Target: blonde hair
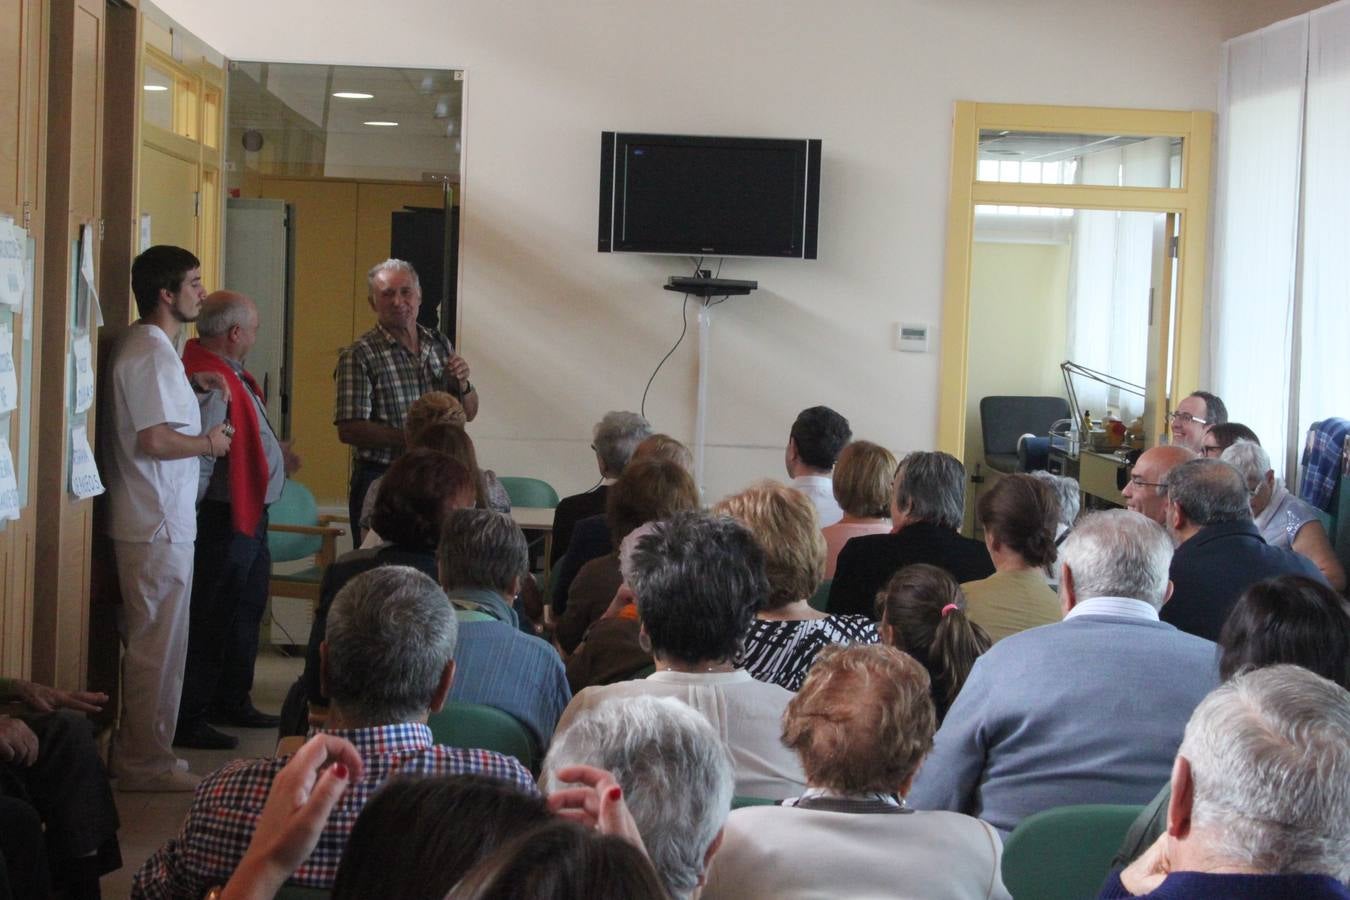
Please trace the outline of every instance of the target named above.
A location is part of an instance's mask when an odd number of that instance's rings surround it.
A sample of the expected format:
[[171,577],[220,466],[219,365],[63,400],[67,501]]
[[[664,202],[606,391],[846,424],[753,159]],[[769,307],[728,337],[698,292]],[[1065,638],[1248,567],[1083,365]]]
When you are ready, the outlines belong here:
[[415,444],[420,431],[433,424],[446,423],[463,428],[467,422],[465,412],[459,400],[449,393],[442,391],[431,391],[422,395],[411,404],[406,415],[404,426],[405,435],[409,444]]
[[864,440],[849,443],[840,453],[833,474],[832,482],[834,495],[844,513],[861,518],[889,518],[892,477],[897,465],[895,457],[883,446]]
[[764,609],[775,609],[811,596],[819,586],[824,576],[826,547],[814,505],[804,494],[775,481],[763,480],[739,493],[725,498],[714,507],[715,513],[732,517],[745,526],[755,537],[765,554],[765,570],[770,589],[764,605]]

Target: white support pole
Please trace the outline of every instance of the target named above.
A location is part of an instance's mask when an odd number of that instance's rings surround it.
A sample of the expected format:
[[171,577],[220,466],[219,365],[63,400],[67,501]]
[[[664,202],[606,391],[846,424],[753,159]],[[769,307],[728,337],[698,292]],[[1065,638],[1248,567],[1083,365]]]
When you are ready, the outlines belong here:
[[711,323],[711,315],[708,298],[703,298],[698,315],[698,371],[695,428],[694,435],[694,478],[700,494],[700,499],[704,497],[705,490],[704,477],[708,369],[709,361],[709,343]]

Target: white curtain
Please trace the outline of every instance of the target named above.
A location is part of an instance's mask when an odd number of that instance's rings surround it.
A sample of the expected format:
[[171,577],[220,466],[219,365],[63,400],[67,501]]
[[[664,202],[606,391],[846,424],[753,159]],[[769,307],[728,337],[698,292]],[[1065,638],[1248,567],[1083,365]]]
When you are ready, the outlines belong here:
[[1261,438],[1279,472],[1286,453],[1290,392],[1304,96],[1307,62],[1308,20],[1303,16],[1227,42],[1224,47],[1220,105],[1219,149],[1210,341],[1211,383],[1178,386],[1181,392],[1205,387],[1224,397],[1231,419],[1249,425]]

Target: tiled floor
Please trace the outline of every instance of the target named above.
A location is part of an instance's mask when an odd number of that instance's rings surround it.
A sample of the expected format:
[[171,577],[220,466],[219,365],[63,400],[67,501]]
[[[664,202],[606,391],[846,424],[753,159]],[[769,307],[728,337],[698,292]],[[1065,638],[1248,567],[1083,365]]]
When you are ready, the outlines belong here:
[[[121,823],[119,834],[124,865],[122,869],[107,876],[101,882],[103,896],[112,900],[129,897],[133,874],[154,851],[177,832],[191,801],[191,793],[168,793],[160,794],[115,792]],[[278,712],[286,692],[303,668],[303,657],[288,658],[265,645],[257,661],[253,699],[258,708],[272,713]],[[206,774],[235,758],[272,756],[277,739],[276,730],[222,728],[240,738],[240,747],[232,751],[178,750],[194,773]]]

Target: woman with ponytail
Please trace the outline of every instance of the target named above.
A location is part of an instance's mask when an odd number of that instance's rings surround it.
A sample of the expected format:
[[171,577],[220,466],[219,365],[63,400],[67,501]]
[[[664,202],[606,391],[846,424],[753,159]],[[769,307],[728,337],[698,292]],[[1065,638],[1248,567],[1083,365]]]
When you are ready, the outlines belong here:
[[954,578],[943,569],[927,564],[914,564],[900,569],[877,595],[877,613],[882,643],[900,649],[916,659],[929,673],[933,700],[939,725],[965,682],[976,659],[990,647],[992,642],[986,631],[971,621],[965,611],[966,599]]
[[994,642],[1027,629],[1060,621],[1062,614],[1058,597],[1048,583],[1046,574],[1058,555],[1055,540],[1059,514],[1059,501],[1054,489],[1042,481],[1024,473],[1001,476],[989,490],[981,495],[977,504],[977,515],[984,533],[984,541],[996,570],[993,576],[963,584],[970,618],[987,631]]

